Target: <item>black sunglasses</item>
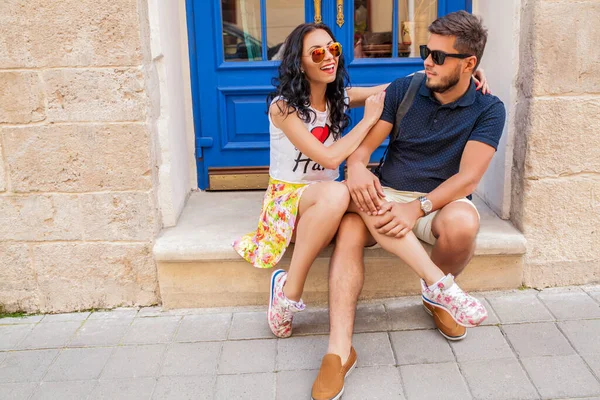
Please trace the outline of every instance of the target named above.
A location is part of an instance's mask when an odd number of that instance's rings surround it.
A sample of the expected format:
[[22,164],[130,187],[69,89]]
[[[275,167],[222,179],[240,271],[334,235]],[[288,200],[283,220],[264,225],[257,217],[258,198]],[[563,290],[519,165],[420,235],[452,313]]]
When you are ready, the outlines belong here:
[[425,45],[420,45],[420,55],[423,60],[426,60],[431,54],[433,62],[437,65],[443,65],[445,61],[446,57],[458,58],[459,59],[463,59],[473,56],[469,54],[454,54],[446,53],[442,51],[438,50],[431,50]]

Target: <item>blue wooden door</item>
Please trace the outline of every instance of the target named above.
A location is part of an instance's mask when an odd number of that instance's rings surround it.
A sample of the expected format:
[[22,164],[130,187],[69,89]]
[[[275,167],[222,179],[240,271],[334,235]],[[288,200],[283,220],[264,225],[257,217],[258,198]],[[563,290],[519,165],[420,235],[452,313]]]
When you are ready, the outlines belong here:
[[[280,46],[287,34],[298,24],[307,21],[312,22],[317,17],[332,28],[337,40],[342,43],[352,85],[357,86],[382,84],[421,69],[423,64],[417,56],[418,45],[427,41],[427,25],[438,16],[461,9],[470,10],[470,0],[207,0],[187,0],[190,58],[198,175],[198,184],[201,189],[209,188],[208,172],[231,167],[245,168],[269,167],[269,138],[266,111],[266,96],[272,89],[271,80],[277,73]],[[360,121],[362,110],[352,110],[351,117],[354,122]]]

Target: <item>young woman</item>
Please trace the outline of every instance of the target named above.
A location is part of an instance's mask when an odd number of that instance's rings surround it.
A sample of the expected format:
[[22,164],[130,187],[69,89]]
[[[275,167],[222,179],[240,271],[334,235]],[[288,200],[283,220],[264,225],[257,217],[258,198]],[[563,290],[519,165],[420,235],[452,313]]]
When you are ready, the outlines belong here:
[[[271,275],[268,323],[274,335],[283,338],[291,336],[293,315],[305,308],[301,298],[308,271],[320,251],[331,242],[350,203],[349,193],[344,183],[337,182],[339,166],[359,145],[379,118],[383,109],[386,85],[369,88],[353,88],[346,90],[348,79],[340,44],[336,42],[330,29],[323,24],[301,24],[289,35],[285,43],[275,91],[269,95],[270,149],[270,181],[265,196],[257,230],[236,240],[233,245],[236,251],[256,268],[271,268],[279,262],[290,243],[294,242],[295,246],[288,272],[277,270]],[[341,133],[349,124],[347,108],[365,105],[364,118],[342,138]]]
[[[302,24],[295,29],[286,40],[275,91],[269,96],[270,146],[270,182],[265,195],[258,230],[239,239],[233,244],[236,251],[257,268],[271,268],[279,262],[289,244],[294,241],[295,245],[288,273],[282,270],[274,271],[271,280],[271,291],[268,320],[272,332],[279,337],[290,337],[293,314],[304,309],[301,295],[309,269],[320,251],[332,241],[351,199],[344,183],[335,182],[339,175],[338,167],[359,145],[379,118],[383,109],[385,86],[361,90],[353,89],[346,91],[348,76],[344,66],[341,45],[336,42],[331,31],[325,24]],[[342,131],[349,125],[348,106],[365,105],[364,118],[348,133],[341,138]]]

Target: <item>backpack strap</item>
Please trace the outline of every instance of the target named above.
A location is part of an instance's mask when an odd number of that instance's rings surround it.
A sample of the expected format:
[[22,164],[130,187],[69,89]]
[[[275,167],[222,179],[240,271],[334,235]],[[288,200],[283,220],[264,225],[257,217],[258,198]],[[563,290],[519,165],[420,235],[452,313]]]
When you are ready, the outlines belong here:
[[425,78],[425,74],[421,72],[418,72],[413,75],[410,82],[409,87],[397,109],[394,127],[393,127],[388,144],[380,161],[374,172],[380,178],[381,168],[392,144],[397,138],[399,134],[400,124],[402,120],[412,105],[415,97],[422,83]]

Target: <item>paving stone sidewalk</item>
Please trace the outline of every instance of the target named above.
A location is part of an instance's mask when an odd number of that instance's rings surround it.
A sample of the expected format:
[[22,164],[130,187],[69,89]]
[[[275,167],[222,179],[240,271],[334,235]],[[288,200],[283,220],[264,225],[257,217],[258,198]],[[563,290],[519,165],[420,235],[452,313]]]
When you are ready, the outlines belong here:
[[[327,346],[328,316],[326,310],[310,308],[296,316],[293,338],[278,340],[272,336],[266,324],[265,308],[205,309],[163,311],[159,308],[123,309],[102,312],[44,315],[0,319],[0,399],[293,399],[310,399],[310,389]],[[344,400],[397,399],[552,399],[575,398],[600,399],[600,285],[552,289],[478,293],[478,297],[485,300],[490,316],[483,326],[469,330],[467,339],[459,342],[449,342],[438,334],[431,319],[423,310],[418,297],[409,297],[359,304],[354,341],[358,356],[358,367],[347,380]]]

